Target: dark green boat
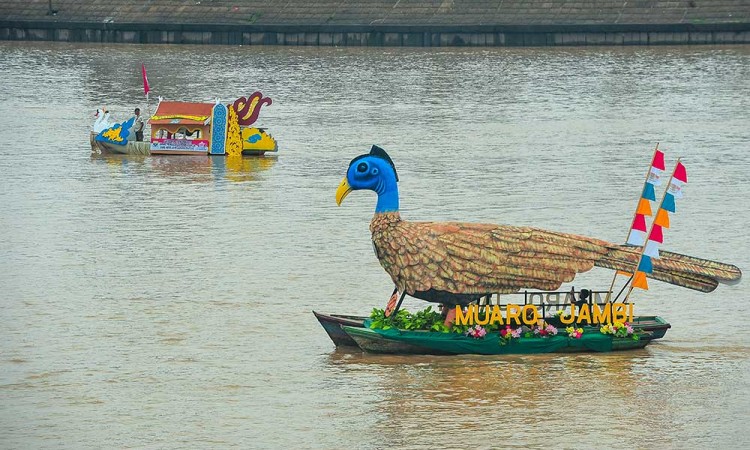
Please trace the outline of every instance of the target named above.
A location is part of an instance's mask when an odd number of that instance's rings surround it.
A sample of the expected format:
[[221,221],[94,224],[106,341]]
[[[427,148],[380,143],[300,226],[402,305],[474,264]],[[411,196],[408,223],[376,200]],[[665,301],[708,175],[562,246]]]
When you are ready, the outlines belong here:
[[[313,313],[330,338],[337,347],[359,347],[358,341],[351,336],[357,332],[345,332],[341,326],[347,326],[351,328],[364,328],[364,323],[368,318],[364,316],[329,314],[325,314],[313,311]],[[659,316],[635,316],[632,326],[645,332],[641,339],[652,340],[663,338],[672,325]],[[404,343],[399,344],[403,347],[398,347],[394,341],[378,344],[373,343],[369,346],[374,349],[378,345],[388,346],[388,353],[409,353],[435,354],[433,350],[422,348],[421,352],[416,350],[413,346],[408,346]],[[382,340],[383,338],[369,334],[363,334],[358,339],[362,340],[370,338]],[[548,318],[548,322],[559,326],[552,318]]]
[[392,328],[387,330],[347,326],[340,327],[365,351],[375,353],[408,353],[452,355],[465,354],[493,355],[585,352],[607,352],[645,348],[652,340],[652,333],[647,331],[637,331],[633,337],[622,338],[600,333],[596,327],[589,327],[580,338],[575,339],[563,334],[547,337],[522,337],[505,340],[497,333],[489,333],[485,337],[477,339],[462,334],[421,331],[409,331]]

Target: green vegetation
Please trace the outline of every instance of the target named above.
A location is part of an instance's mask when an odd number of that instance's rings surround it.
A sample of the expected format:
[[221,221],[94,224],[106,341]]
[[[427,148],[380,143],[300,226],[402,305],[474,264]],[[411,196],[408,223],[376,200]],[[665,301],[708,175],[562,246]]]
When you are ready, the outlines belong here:
[[432,310],[432,306],[428,306],[426,309],[415,313],[411,313],[403,309],[401,309],[395,314],[390,317],[385,317],[385,310],[377,308],[373,309],[370,316],[371,321],[370,328],[387,330],[393,328],[414,331],[429,331],[446,333],[457,330],[453,330],[444,324],[444,319],[440,313]]

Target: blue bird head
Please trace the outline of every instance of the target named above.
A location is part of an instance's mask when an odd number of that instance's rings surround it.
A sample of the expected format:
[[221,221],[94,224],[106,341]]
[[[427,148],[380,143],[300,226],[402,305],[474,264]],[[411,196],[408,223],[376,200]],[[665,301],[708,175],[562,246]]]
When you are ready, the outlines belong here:
[[378,203],[375,212],[383,212],[398,211],[399,204],[397,183],[398,177],[394,164],[389,155],[380,147],[373,145],[370,152],[356,157],[350,162],[346,175],[340,184],[336,192],[336,201],[339,206],[345,197],[353,190],[372,190],[378,194]]

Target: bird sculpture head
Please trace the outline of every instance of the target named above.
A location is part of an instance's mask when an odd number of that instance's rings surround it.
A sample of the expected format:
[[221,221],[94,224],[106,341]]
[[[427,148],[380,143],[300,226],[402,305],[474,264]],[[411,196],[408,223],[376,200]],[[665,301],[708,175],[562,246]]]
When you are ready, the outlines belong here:
[[353,190],[371,190],[377,193],[378,199],[375,213],[381,213],[398,211],[399,207],[398,189],[397,185],[398,176],[393,162],[387,153],[380,147],[373,145],[370,152],[356,157],[350,162],[346,175],[340,184],[336,192],[336,201],[339,206],[345,197]]

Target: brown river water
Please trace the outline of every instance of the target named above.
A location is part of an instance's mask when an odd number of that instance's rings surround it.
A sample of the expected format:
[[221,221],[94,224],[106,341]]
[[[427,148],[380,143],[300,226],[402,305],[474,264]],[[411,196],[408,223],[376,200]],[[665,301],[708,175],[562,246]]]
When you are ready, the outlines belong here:
[[[336,350],[310,311],[361,314],[385,305],[393,286],[372,252],[368,227],[376,201],[372,192],[354,192],[337,208],[333,195],[351,159],[378,143],[390,153],[399,172],[402,218],[412,220],[452,220],[527,225],[624,242],[655,142],[660,142],[670,169],[681,156],[690,181],[665,234],[665,249],[732,263],[747,271],[750,210],[750,47],[434,49],[131,46],[1,42],[0,59],[0,448],[325,448],[748,448],[750,444],[750,318],[747,307],[748,280],[704,294],[653,281],[651,291],[634,293],[637,314],[658,314],[673,324],[666,337],[641,350],[623,353],[489,357],[382,356]],[[280,142],[279,157],[228,163],[223,157],[92,157],[88,141],[95,108],[106,105],[116,119],[126,119],[135,106],[145,107],[140,76],[141,61],[147,65],[153,98],[196,101],[231,100],[259,89],[275,102],[261,113],[260,123]],[[575,279],[575,288],[607,289],[612,273],[598,268]],[[413,311],[426,305],[413,299],[405,305]]]

